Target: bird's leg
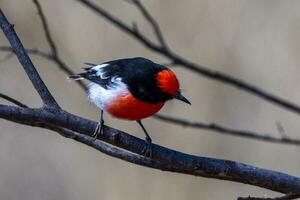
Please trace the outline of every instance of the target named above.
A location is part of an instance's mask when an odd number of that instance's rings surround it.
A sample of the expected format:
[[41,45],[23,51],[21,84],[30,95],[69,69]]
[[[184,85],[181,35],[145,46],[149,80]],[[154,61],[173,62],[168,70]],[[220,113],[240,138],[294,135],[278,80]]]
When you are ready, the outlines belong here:
[[92,136],[93,137],[96,139],[100,133],[101,136],[103,133],[104,125],[103,114],[103,110],[101,110],[100,117],[100,121],[98,123]]
[[142,120],[137,120],[138,124],[140,125],[144,132],[146,136],[145,140],[146,144],[141,153],[146,156],[148,157],[152,157],[152,140],[151,138],[144,127],[141,121]]

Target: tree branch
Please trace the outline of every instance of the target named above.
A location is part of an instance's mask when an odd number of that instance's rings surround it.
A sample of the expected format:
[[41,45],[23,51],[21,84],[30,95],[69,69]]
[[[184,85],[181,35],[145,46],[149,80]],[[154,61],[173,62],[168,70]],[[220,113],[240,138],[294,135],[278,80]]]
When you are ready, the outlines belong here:
[[35,5],[38,11],[38,15],[39,15],[42,22],[42,23],[46,38],[50,47],[52,53],[55,57],[57,54],[57,49],[53,39],[52,38],[48,24],[44,14],[41,6],[38,0],[33,0],[33,2]]
[[157,38],[162,48],[168,49],[168,47],[166,43],[162,33],[160,29],[159,25],[156,21],[147,10],[139,0],[132,0],[133,4],[138,8],[146,20],[150,23]]
[[115,148],[111,146],[106,144],[103,142],[99,140],[95,140],[94,137],[91,137],[87,135],[81,134],[77,132],[67,129],[59,127],[59,128],[46,125],[43,124],[44,128],[57,132],[61,135],[65,137],[73,139],[79,142],[87,145],[101,152],[110,156],[136,164],[142,165],[143,166],[156,164],[154,165],[159,165],[159,161],[153,161],[149,158],[118,148]]
[[[137,164],[162,170],[199,176],[244,183],[254,185],[272,190],[278,192],[300,194],[300,178],[281,173],[227,160],[218,159],[194,156],[173,150],[154,144],[153,145],[153,157],[152,159],[139,156],[137,160],[127,160],[126,156],[121,159]],[[38,127],[56,126],[72,130],[85,135],[92,135],[98,123],[71,114],[61,110],[51,110],[23,108],[12,106],[0,105],[0,118],[15,122]],[[139,154],[142,150],[145,144],[144,140],[142,140],[133,136],[113,128],[105,126],[103,135],[99,136],[99,139],[111,144],[127,150],[134,153]]]
[[[33,2],[35,5],[38,11],[38,14],[41,20],[42,24],[46,39],[50,47],[51,51],[51,53],[49,57],[48,58],[52,59],[57,65],[60,69],[68,75],[72,75],[76,73],[72,71],[71,68],[67,66],[68,65],[64,63],[60,57],[59,52],[58,54],[58,49],[51,35],[49,26],[46,19],[45,15],[40,4],[38,0],[33,0]],[[82,89],[86,90],[87,88],[81,80],[77,80],[79,81],[76,81]]]
[[300,195],[294,194],[289,194],[287,195],[282,196],[280,197],[270,198],[266,198],[250,197],[240,197],[236,200],[289,200],[296,199],[300,197]]
[[257,140],[268,142],[285,144],[289,144],[299,146],[300,144],[300,139],[295,139],[287,137],[280,137],[280,138],[265,134],[249,131],[233,129],[222,126],[218,124],[213,123],[209,123],[193,122],[173,117],[169,116],[165,116],[160,114],[155,114],[157,115],[153,116],[155,118],[163,121],[168,122],[186,127],[201,129],[212,131],[227,135],[242,137]]
[[[49,53],[42,51],[38,49],[32,48],[26,48],[25,51],[29,54],[40,56],[40,57],[48,59],[52,61],[53,61],[52,55]],[[13,51],[12,47],[8,46],[0,46],[0,50],[2,51],[9,52],[13,52]]]
[[[61,69],[65,74],[70,75],[75,74],[68,65],[63,62],[59,57],[54,57],[53,54],[42,51],[38,49],[32,49],[26,48],[25,51],[29,54],[35,55],[44,58],[53,62],[57,65],[58,65],[59,69]],[[10,52],[14,50],[10,47],[6,46],[0,46],[0,51],[5,51]],[[76,83],[84,90],[88,89],[87,88],[85,84],[80,80],[76,81]]]
[[169,48],[164,48],[154,43],[149,39],[145,36],[139,32],[133,27],[131,27],[115,17],[98,5],[97,5],[89,0],[75,0],[86,6],[93,11],[121,30],[134,38],[142,44],[151,50],[156,52],[166,57],[171,60],[175,63],[185,68],[214,80],[233,86],[259,97],[269,102],[293,112],[300,115],[300,106],[296,104],[282,98],[276,96],[260,88],[234,77],[227,74],[216,71],[211,70],[202,66],[192,62],[182,57],[175,53]]
[[50,107],[57,108],[59,107],[57,103],[49,91],[40,77],[34,66],[32,62],[25,51],[24,48],[15,32],[12,24],[9,23],[6,18],[1,9],[0,10],[0,26],[10,43],[14,51],[23,67],[32,83],[42,99],[45,106]]
[[0,98],[2,98],[16,105],[24,108],[28,108],[29,107],[19,101],[2,93],[0,93]]

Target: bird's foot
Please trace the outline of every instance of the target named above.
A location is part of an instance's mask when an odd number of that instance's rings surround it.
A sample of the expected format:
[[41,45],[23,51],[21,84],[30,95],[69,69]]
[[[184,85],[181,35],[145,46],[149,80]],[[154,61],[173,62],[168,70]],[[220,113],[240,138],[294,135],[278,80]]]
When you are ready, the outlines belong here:
[[101,122],[98,122],[98,123],[93,134],[92,133],[92,138],[93,136],[96,140],[97,138],[97,137],[100,135],[98,134],[103,135],[104,125],[104,120],[101,120]]
[[152,155],[152,141],[150,137],[146,137],[145,140],[146,144],[141,153],[146,157],[150,157],[151,159]]

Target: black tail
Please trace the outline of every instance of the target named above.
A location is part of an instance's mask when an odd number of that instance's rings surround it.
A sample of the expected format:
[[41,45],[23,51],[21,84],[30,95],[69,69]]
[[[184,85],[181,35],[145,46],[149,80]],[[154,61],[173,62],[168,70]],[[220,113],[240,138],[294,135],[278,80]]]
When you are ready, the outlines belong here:
[[98,64],[88,63],[83,63],[88,66],[83,68],[86,72],[81,73],[68,76],[70,77],[68,78],[75,80],[88,79],[89,75],[88,77],[89,72],[91,69],[92,68]]
[[84,74],[82,73],[78,73],[80,74],[70,75],[69,78],[75,80],[79,80],[84,79],[84,75],[83,77]]

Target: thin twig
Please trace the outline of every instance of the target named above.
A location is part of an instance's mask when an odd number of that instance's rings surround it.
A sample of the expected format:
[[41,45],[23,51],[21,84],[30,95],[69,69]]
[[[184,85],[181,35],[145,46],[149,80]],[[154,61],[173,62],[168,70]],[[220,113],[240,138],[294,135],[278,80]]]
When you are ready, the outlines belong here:
[[276,126],[276,127],[279,133],[282,137],[283,138],[288,138],[287,134],[286,134],[284,129],[281,123],[282,122],[277,121],[275,122]]
[[[53,59],[51,54],[40,50],[35,48],[26,48],[25,51],[29,54],[37,55],[50,60],[54,60]],[[12,47],[8,46],[0,46],[0,51],[10,52],[14,52],[13,51]]]
[[138,8],[146,20],[150,23],[157,38],[162,48],[168,48],[167,43],[166,43],[162,33],[160,29],[159,25],[156,21],[151,15],[148,11],[139,0],[132,0],[133,4]]
[[2,98],[16,105],[24,108],[28,108],[29,107],[19,101],[2,93],[0,93],[0,98]]
[[120,29],[134,38],[142,44],[151,50],[156,52],[168,58],[177,64],[183,67],[199,74],[207,77],[238,88],[244,91],[248,92],[265,100],[295,113],[300,114],[300,106],[287,100],[280,97],[274,95],[269,92],[262,89],[244,81],[227,74],[216,71],[211,70],[205,67],[192,62],[184,58],[173,52],[170,48],[166,49],[154,43],[144,35],[137,31],[133,28],[118,19],[98,5],[97,5],[89,0],[75,0],[86,6],[91,10],[105,19],[115,26]]
[[0,26],[9,41],[11,45],[13,50],[17,56],[19,60],[27,74],[30,79],[36,90],[39,94],[42,99],[45,106],[58,108],[59,107],[56,101],[49,91],[36,70],[32,62],[26,52],[17,35],[14,30],[13,25],[8,22],[4,14],[0,8]]
[[[49,45],[51,50],[51,54],[53,54],[48,58],[51,58],[58,66],[58,67],[68,75],[72,75],[76,73],[72,71],[70,67],[66,66],[68,65],[64,63],[60,57],[59,52],[58,54],[58,49],[51,35],[49,26],[46,19],[45,15],[40,4],[38,0],[33,0],[34,4],[35,4],[38,11],[38,14],[41,20],[43,27],[44,32],[46,37],[46,39]],[[86,90],[87,88],[81,80],[77,80],[79,81],[76,81],[82,89]]]
[[52,38],[48,24],[44,14],[41,6],[38,0],[33,0],[34,4],[35,4],[38,11],[38,15],[39,15],[42,22],[42,23],[46,38],[51,49],[51,51],[54,57],[57,56],[58,52],[57,54],[57,50],[54,40]]
[[300,195],[296,194],[287,194],[289,195],[285,195],[280,197],[270,198],[266,198],[252,197],[248,196],[250,197],[240,197],[236,200],[289,200],[296,199],[300,197]]
[[165,116],[160,114],[155,114],[157,115],[153,116],[155,118],[163,121],[168,122],[186,127],[201,129],[209,130],[210,131],[214,131],[222,134],[235,136],[248,138],[250,139],[259,140],[267,142],[278,143],[283,144],[300,145],[300,139],[294,139],[287,137],[282,137],[280,138],[265,134],[250,131],[240,130],[229,128],[213,123],[209,123],[193,122],[173,117],[169,116]]
[[[75,74],[75,72],[73,72],[69,66],[62,61],[59,57],[55,57],[50,53],[45,52],[35,48],[33,49],[26,48],[25,51],[29,54],[36,55],[44,58],[49,60],[53,62],[60,67],[58,68],[61,69],[65,74],[70,75]],[[0,46],[0,51],[5,51],[12,52],[13,50],[11,47],[7,46]],[[79,80],[75,82],[84,90],[88,89],[87,88],[87,86],[82,82],[84,81]],[[64,67],[61,67],[62,66]]]

